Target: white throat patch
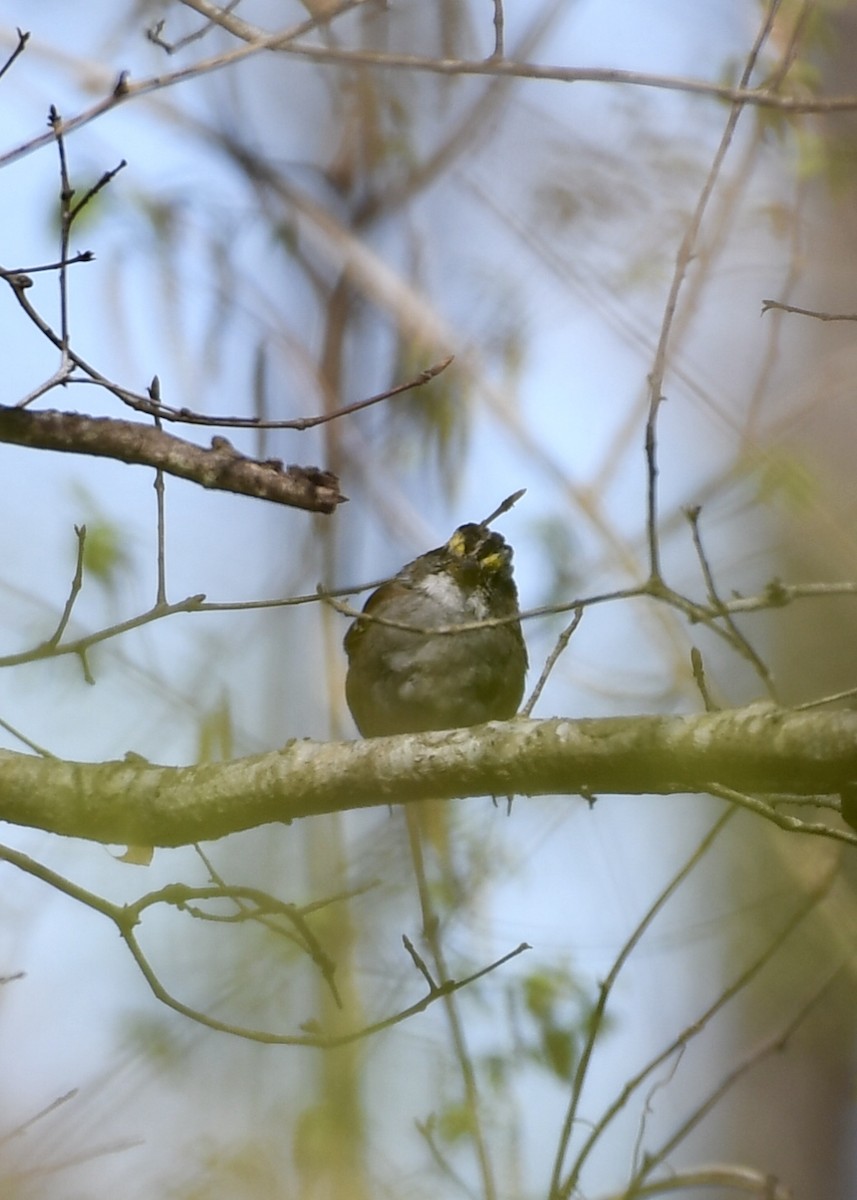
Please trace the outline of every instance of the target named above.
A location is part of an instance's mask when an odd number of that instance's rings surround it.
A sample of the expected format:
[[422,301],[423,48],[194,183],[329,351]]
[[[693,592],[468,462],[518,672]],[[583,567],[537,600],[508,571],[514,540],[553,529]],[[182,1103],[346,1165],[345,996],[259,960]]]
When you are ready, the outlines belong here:
[[456,582],[445,573],[427,575],[421,582],[421,586],[425,593],[441,607],[448,609],[452,613],[465,613],[470,620],[485,620],[489,615],[483,592],[478,589],[465,593],[460,590]]

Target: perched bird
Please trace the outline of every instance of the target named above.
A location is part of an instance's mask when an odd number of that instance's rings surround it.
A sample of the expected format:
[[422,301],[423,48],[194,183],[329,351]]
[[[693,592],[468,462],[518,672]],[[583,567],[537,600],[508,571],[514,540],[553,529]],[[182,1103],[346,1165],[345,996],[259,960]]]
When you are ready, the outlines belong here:
[[[359,731],[366,737],[462,727],[514,716],[522,698],[528,659],[519,621],[443,633],[438,630],[518,615],[518,598],[512,570],[512,548],[484,522],[460,525],[445,545],[419,556],[371,594],[360,615],[347,630],[344,643],[348,659],[345,697]],[[517,499],[518,493],[497,510],[501,512]]]

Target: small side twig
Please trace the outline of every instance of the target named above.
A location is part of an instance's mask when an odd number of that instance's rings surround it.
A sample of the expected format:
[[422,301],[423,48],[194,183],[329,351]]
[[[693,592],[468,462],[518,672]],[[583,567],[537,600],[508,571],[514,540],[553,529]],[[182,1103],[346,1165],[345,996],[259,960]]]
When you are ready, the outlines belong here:
[[502,967],[530,947],[524,943],[464,978],[447,982],[438,989],[430,990],[421,998],[406,1008],[366,1026],[340,1034],[326,1035],[315,1028],[307,1028],[302,1034],[286,1034],[234,1024],[211,1016],[180,1001],[166,989],[140,946],[133,930],[141,918],[141,904],[146,908],[145,899],[130,905],[116,904],[97,894],[81,887],[27,855],[10,847],[0,845],[0,859],[105,917],[114,925],[155,998],[172,1010],[205,1027],[257,1043],[284,1045],[297,1045],[327,1049],[353,1043],[398,1025],[430,1007],[442,997],[471,986],[478,980]]
[[127,161],[123,158],[116,167],[104,172],[95,184],[91,186],[71,209],[69,216],[69,224],[73,222],[84,208],[104,187],[108,185],[117,174],[127,166]]
[[599,989],[598,998],[590,1019],[588,1032],[577,1063],[570,1096],[555,1156],[548,1194],[557,1200],[565,1200],[575,1194],[583,1161],[579,1157],[566,1178],[562,1178],[565,1158],[568,1152],[572,1131],[577,1120],[580,1102],[596,1041],[603,1030],[607,1006],[617,979],[631,955],[656,917],[685,880],[694,872],[699,863],[734,815],[735,810],[729,808],[717,819],[680,868],[667,883],[643,915],[621,948]]
[[166,420],[181,423],[227,428],[308,430],[353,414],[426,384],[436,377],[452,363],[454,356],[450,355],[425,369],[412,378],[365,399],[356,401],[320,415],[278,420],[265,420],[258,417],[213,416],[195,412],[185,407],[176,408],[157,402],[157,415]]
[[87,529],[85,525],[78,526],[74,525],[74,531],[78,542],[75,572],[72,581],[68,597],[56,629],[46,643],[48,647],[55,648],[59,643],[67,627],[74,605],[82,587],[83,579],[84,555]]
[[769,668],[738,627],[733,616],[729,612],[718,591],[711,566],[702,543],[699,521],[701,509],[698,505],[684,508],[684,513],[690,525],[693,543],[704,579],[710,605],[721,617],[729,632],[731,642],[736,651],[751,664],[764,684],[769,695],[773,700],[777,700],[776,688]]
[[0,726],[12,736],[18,740],[41,757],[55,759],[57,756],[47,749],[24,734],[9,722],[0,717]]
[[706,713],[718,711],[720,706],[714,700],[708,686],[703,657],[698,648],[694,646],[691,650],[691,667],[694,679],[703,701]]
[[95,256],[92,251],[87,250],[78,253],[67,259],[65,265],[60,261],[53,263],[6,269],[0,267],[0,278],[7,280],[17,287],[26,287],[31,286],[32,281],[28,281],[27,277],[40,272],[56,271],[61,269],[63,265],[67,266],[79,263],[95,261]]
[[857,314],[837,313],[825,312],[782,303],[772,300],[762,300],[762,315],[765,315],[768,311],[775,310],[787,313],[802,315],[824,322],[831,322],[846,321],[853,322],[857,321]]
[[29,31],[23,31],[17,27],[18,44],[0,69],[0,79],[6,73],[16,60],[23,52],[31,35]]
[[[157,523],[157,573],[156,606],[167,605],[166,582],[165,530],[165,490],[163,469],[159,467],[156,471],[153,485],[156,495]],[[156,405],[160,400],[160,379],[155,375],[148,389],[149,395]],[[162,430],[161,419],[157,416],[153,416],[156,429]]]
[[[657,1167],[666,1163],[669,1157],[726,1094],[733,1089],[739,1080],[766,1059],[783,1051],[797,1029],[831,989],[845,969],[840,964],[810,995],[781,1029],[750,1053],[731,1070],[722,1079],[680,1123],[656,1151],[648,1151],[628,1182],[626,1196],[639,1195],[645,1181]],[[776,1195],[774,1188],[766,1184],[766,1194]]]
[[504,56],[504,19],[503,0],[494,0],[494,15],[493,19],[494,29],[494,49],[490,59],[502,59]]
[[[218,27],[217,22],[210,19],[196,30],[173,42],[166,41],[162,36],[166,22],[162,18],[146,31],[146,36],[149,41],[163,49],[167,54],[172,55],[203,38],[213,29]],[[222,9],[224,14],[231,13],[239,4],[241,0],[230,0]]]
[[540,676],[530,696],[523,707],[520,715],[524,717],[530,716],[556,663],[567,647],[570,640],[582,620],[584,609],[578,606],[574,612],[573,619],[559,635],[555,645],[548,656]]
[[55,136],[58,152],[60,171],[60,259],[59,274],[60,308],[61,370],[68,367],[69,360],[69,332],[67,270],[68,250],[71,225],[73,220],[71,203],[75,192],[70,183],[64,141],[62,120],[56,107],[52,104],[49,111],[48,123]]
[[402,934],[403,945],[410,956],[415,966],[423,977],[431,991],[437,991],[438,987],[422,957],[420,956],[409,936]]
[[[661,406],[665,400],[664,383],[668,365],[668,357],[679,300],[707,210],[743,109],[743,102],[735,101],[732,105],[713,159],[678,250],[662,319],[653,363],[648,382],[648,410],[645,433],[646,482],[646,534],[648,550],[650,580],[655,584],[662,582],[658,521],[659,509],[658,476],[658,419]],[[739,85],[742,91],[748,88],[762,49],[771,32],[778,5],[769,3],[743,68]]]

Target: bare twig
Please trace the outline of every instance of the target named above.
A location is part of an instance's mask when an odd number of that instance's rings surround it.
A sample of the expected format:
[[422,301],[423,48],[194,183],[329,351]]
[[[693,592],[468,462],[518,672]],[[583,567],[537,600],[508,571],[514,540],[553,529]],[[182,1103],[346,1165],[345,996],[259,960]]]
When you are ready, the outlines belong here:
[[[662,579],[661,571],[658,522],[658,492],[657,425],[660,408],[664,400],[664,385],[670,341],[680,293],[694,252],[702,222],[744,106],[736,101],[732,106],[722,135],[696,205],[684,233],[677,255],[648,384],[648,411],[645,435],[646,477],[646,525],[649,556],[649,576],[656,583]],[[780,0],[770,0],[768,7],[742,72],[741,88],[747,88],[762,48],[769,35]]]
[[21,409],[28,407],[50,391],[57,387],[67,383],[74,369],[74,365],[70,358],[60,364],[53,374],[29,393],[17,401],[15,407]]
[[29,650],[0,657],[0,667],[9,667],[56,657],[71,655],[78,656],[85,663],[87,653],[94,646],[156,621],[177,614],[200,611],[204,601],[204,594],[197,594],[171,605],[157,606],[126,620],[64,643],[54,644],[49,641],[42,642]]
[[504,30],[505,24],[503,6],[503,0],[494,0],[494,15],[493,19],[494,29],[494,48],[491,57],[492,60],[502,59],[504,56]]
[[602,1031],[608,1002],[615,983],[625,964],[658,914],[681,885],[694,870],[734,815],[734,809],[726,809],[702,839],[682,866],[669,881],[643,915],[624,944],[599,988],[598,999],[588,1022],[588,1029],[575,1071],[568,1105],[556,1151],[549,1191],[550,1200],[564,1200],[575,1193],[580,1167],[575,1167],[566,1179],[562,1180],[563,1166],[569,1147],[572,1131],[577,1118],[580,1100],[589,1069],[596,1041]]
[[49,124],[56,140],[60,169],[60,257],[59,278],[61,326],[61,364],[60,371],[67,370],[69,363],[69,336],[67,270],[68,249],[71,225],[73,220],[71,204],[74,193],[69,178],[61,118],[55,106],[51,105],[49,113]]
[[763,817],[785,831],[813,836],[821,836],[834,841],[838,840],[848,844],[853,844],[853,835],[836,827],[819,823],[806,822],[782,812],[771,804],[753,795],[712,782],[708,789],[710,793]]
[[29,31],[23,31],[18,27],[16,31],[18,38],[18,42],[16,46],[0,69],[0,79],[7,72],[16,60],[23,52],[31,35]]
[[[134,410],[172,422],[226,428],[307,430],[352,414],[430,382],[451,364],[453,356],[449,355],[405,381],[368,398],[354,402],[322,415],[281,420],[261,420],[257,417],[207,416],[184,407],[176,408],[154,400],[151,394],[143,395],[121,386],[106,377],[68,346],[66,366],[35,392],[18,402],[17,407],[24,407],[59,383],[93,384],[104,388]],[[59,349],[63,350],[63,339],[37,311],[25,294],[32,282],[26,273],[0,268],[0,277],[9,283],[21,307],[43,335]],[[87,379],[69,379],[72,364],[85,373]],[[85,251],[72,261],[91,261],[95,256]],[[59,263],[33,270],[61,269],[63,263]]]
[[[23,277],[41,272],[57,271],[61,269],[64,264],[60,261],[35,266],[6,269],[0,268],[0,277],[8,280],[18,287],[30,286]],[[96,255],[91,251],[82,251],[67,259],[64,265],[67,266],[79,263],[94,261]]]
[[691,650],[691,668],[694,680],[702,698],[704,707],[706,712],[718,711],[720,706],[714,701],[708,686],[702,654],[697,647],[693,646]]
[[[171,55],[201,39],[213,29],[219,27],[220,23],[209,18],[200,28],[173,42],[168,42],[161,37],[166,23],[163,19],[157,21],[146,33],[147,38],[154,44],[159,46]],[[222,9],[224,14],[230,14],[239,4],[241,0],[230,0]]]
[[[705,96],[729,103],[772,109],[788,113],[824,113],[857,111],[857,95],[823,96],[783,95],[777,90],[728,85],[701,79],[613,68],[565,67],[490,58],[486,60],[449,59],[341,48],[297,41],[303,34],[330,20],[332,14],[326,13],[321,17],[307,21],[294,29],[264,36],[232,51],[203,60],[176,72],[154,76],[129,85],[118,95],[111,94],[89,108],[64,122],[64,133],[70,134],[126,100],[154,92],[226,67],[260,52],[281,49],[308,59],[347,66],[361,65],[453,76],[497,76],[576,83],[602,83],[674,91],[686,94]],[[52,135],[42,135],[30,138],[0,156],[0,168],[38,150],[48,143]],[[367,0],[353,0],[352,4],[339,6],[332,16]]]
[[91,186],[71,209],[69,216],[70,225],[77,218],[80,213],[102,189],[108,185],[117,174],[127,166],[127,161],[123,158],[116,167],[104,172],[95,184]]
[[[162,468],[157,468],[153,485],[156,494],[157,526],[157,547],[156,551],[157,569],[156,607],[165,606],[167,602],[166,585],[166,562],[165,495],[164,474]],[[153,379],[148,390],[150,397],[155,404],[160,404],[160,383],[157,374]],[[155,415],[154,420],[155,427],[160,431],[162,428],[160,418]]]
[[[109,94],[86,110],[74,117],[63,121],[63,134],[68,135],[124,102],[137,96],[148,94],[226,67],[262,52],[284,49],[295,39],[326,25],[340,15],[367,2],[367,0],[344,0],[339,4],[295,25],[290,29],[267,35],[262,31],[241,22],[251,32],[248,44],[229,52],[206,59],[171,73],[157,75],[133,84],[125,75],[121,80],[121,87],[111,83]],[[47,145],[55,136],[51,133],[33,137],[0,157],[1,168]],[[210,6],[212,13],[221,15],[224,11]],[[226,21],[234,22],[238,19],[230,15]],[[194,2],[193,7],[204,10]]]
[[564,651],[581,621],[584,609],[578,606],[575,610],[573,619],[559,635],[555,644],[547,658],[539,678],[530,696],[521,710],[521,716],[526,717],[530,716],[556,663]]
[[731,637],[733,648],[752,665],[765,687],[770,698],[776,701],[778,698],[773,678],[769,668],[739,628],[720,597],[712,569],[703,545],[699,521],[701,513],[701,506],[692,506],[683,510],[690,525],[693,543],[704,579],[711,609],[722,617]]
[[[487,1142],[476,1074],[456,996],[450,991],[445,991],[443,1007],[446,1016],[453,1052],[462,1081],[469,1133],[475,1147],[484,1200],[495,1200],[497,1193],[493,1165]],[[419,900],[424,938],[442,986],[450,979],[440,932],[440,923],[425,867],[420,820],[421,814],[419,806],[408,805],[405,810],[409,847]],[[419,969],[427,978],[431,978],[424,963]],[[413,959],[415,952],[409,950]]]
[[424,385],[436,377],[452,363],[454,356],[450,355],[420,372],[412,378],[365,399],[359,400],[318,416],[276,420],[262,419],[258,417],[212,416],[194,412],[186,408],[176,408],[165,405],[159,400],[155,411],[159,417],[173,422],[227,428],[308,430],[351,415],[396,396]]
[[486,527],[493,523],[496,519],[508,512],[526,493],[526,487],[518,490],[503,500],[491,514],[479,523],[482,526]]
[[834,313],[808,309],[771,300],[762,300],[762,315],[772,310],[799,315],[804,315],[823,322],[832,322],[845,321],[852,322],[857,321],[857,314],[839,313]]
[[[134,932],[149,901],[147,897],[129,905],[119,905],[83,888],[21,852],[5,846],[0,846],[0,860],[5,861],[105,917],[113,923],[153,994],[161,1002],[174,1011],[207,1028],[260,1044],[295,1045],[326,1049],[359,1041],[399,1024],[422,1012],[443,997],[467,987],[506,964],[529,948],[525,943],[462,979],[444,983],[440,988],[430,988],[420,1000],[400,1011],[364,1027],[341,1034],[327,1036],[322,1031],[288,1034],[246,1027],[217,1019],[180,1001],[167,990],[146,957]],[[151,903],[165,902],[155,898]]]
[[699,1036],[717,1014],[735,997],[740,994],[775,956],[784,943],[829,892],[839,874],[838,864],[834,863],[815,887],[802,897],[796,909],[761,951],[732,980],[705,1010],[661,1051],[652,1058],[634,1075],[627,1079],[618,1095],[590,1129],[577,1155],[568,1179],[569,1193],[578,1185],[585,1163],[613,1120],[626,1106],[632,1095],[660,1068],[675,1056],[681,1053],[691,1040]]
[[77,543],[76,567],[68,597],[56,629],[47,641],[46,645],[52,648],[57,648],[67,627],[74,605],[82,587],[84,558],[86,534],[86,525],[74,527]]
[[642,1183],[656,1167],[664,1163],[673,1152],[701,1122],[719,1101],[731,1090],[741,1078],[771,1055],[782,1052],[796,1030],[827,993],[842,973],[841,965],[817,988],[778,1033],[767,1039],[732,1070],[725,1075],[718,1085],[714,1087],[699,1105],[689,1113],[657,1150],[647,1152],[641,1165],[629,1182],[625,1194],[628,1198],[639,1196]]
[[50,751],[24,734],[9,722],[0,717],[0,726],[15,738],[39,755],[46,758],[55,758],[56,756]]

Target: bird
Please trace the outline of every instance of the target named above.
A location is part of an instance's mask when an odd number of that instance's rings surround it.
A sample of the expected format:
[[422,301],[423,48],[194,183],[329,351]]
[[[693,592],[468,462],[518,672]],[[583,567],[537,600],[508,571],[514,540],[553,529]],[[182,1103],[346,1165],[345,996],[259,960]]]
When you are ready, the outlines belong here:
[[[416,557],[370,595],[360,615],[352,622],[343,640],[348,662],[345,689],[347,703],[360,734],[368,738],[405,733],[468,727],[492,720],[507,720],[516,714],[523,695],[528,658],[520,623],[518,597],[512,566],[513,550],[500,534],[488,528],[489,521],[512,505],[520,493],[515,493],[484,522],[461,524],[445,544]],[[478,623],[500,618],[502,623],[478,627]]]

